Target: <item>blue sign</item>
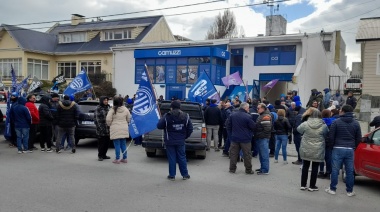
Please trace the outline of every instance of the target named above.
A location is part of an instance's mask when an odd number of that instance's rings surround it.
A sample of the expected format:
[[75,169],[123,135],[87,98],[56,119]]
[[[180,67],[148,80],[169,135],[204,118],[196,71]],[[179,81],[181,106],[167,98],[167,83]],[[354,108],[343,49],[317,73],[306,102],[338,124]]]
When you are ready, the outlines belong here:
[[177,48],[157,49],[135,50],[134,53],[134,58],[154,58],[187,57],[193,57],[212,56],[222,58],[226,60],[230,59],[230,54],[228,51],[220,49],[221,48],[203,47],[192,47],[188,48]]
[[166,83],[176,83],[176,66],[166,66]]
[[213,48],[212,51],[212,56],[222,58],[226,60],[229,60],[230,58],[230,53],[228,51],[218,48]]
[[218,94],[214,86],[211,81],[207,75],[203,70],[202,73],[199,77],[197,81],[193,84],[188,93],[188,98],[190,101],[197,102],[204,104],[207,98],[211,98],[209,99],[215,98]]

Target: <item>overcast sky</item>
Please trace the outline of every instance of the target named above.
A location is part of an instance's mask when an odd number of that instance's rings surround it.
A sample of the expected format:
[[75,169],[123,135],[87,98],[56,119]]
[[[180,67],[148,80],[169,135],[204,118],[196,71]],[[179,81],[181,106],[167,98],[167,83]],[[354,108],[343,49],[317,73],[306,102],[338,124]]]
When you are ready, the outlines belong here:
[[[13,0],[11,1],[3,2],[0,8],[0,23],[7,24],[22,24],[51,21],[59,21],[63,23],[71,18],[71,14],[75,13],[88,17],[101,17],[105,20],[111,19],[155,15],[160,14],[165,16],[173,33],[195,40],[203,40],[209,27],[213,23],[215,16],[225,8],[238,7],[230,9],[235,13],[238,25],[243,27],[246,37],[255,36],[259,34],[265,34],[265,17],[270,14],[270,9],[266,4],[260,5],[264,0],[228,0],[205,4],[205,2],[212,2],[217,0],[67,0],[63,1],[41,0],[36,1],[26,0]],[[310,33],[324,31],[340,30],[347,46],[346,53],[348,58],[347,65],[351,68],[351,63],[360,61],[360,47],[355,41],[358,23],[361,18],[380,16],[380,0],[292,0],[280,3],[275,3],[275,9],[279,4],[279,10],[273,13],[285,16],[288,22],[287,34],[303,32]],[[139,13],[107,17],[109,15],[151,10],[176,6],[186,5],[199,3],[199,5],[166,10],[161,10]],[[40,25],[20,25],[20,27],[31,28],[41,31],[45,31],[56,22]],[[183,14],[191,12],[209,10],[214,10],[212,11]],[[248,4],[258,4],[250,6],[243,6]]]

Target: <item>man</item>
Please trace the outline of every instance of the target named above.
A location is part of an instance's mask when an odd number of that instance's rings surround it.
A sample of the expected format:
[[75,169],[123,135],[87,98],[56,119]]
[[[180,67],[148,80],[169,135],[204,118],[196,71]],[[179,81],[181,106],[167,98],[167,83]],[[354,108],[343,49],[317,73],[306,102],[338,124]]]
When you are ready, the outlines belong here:
[[272,128],[272,118],[265,104],[261,103],[260,103],[257,108],[258,112],[260,115],[257,120],[256,122],[256,126],[255,131],[256,142],[258,149],[260,164],[260,168],[256,170],[258,175],[265,175],[269,174],[269,139],[271,138]]
[[227,139],[225,139],[224,149],[223,150],[223,154],[221,154],[225,157],[227,157],[229,156],[230,146],[230,134],[228,133],[226,123],[232,113],[233,109],[234,109],[230,102],[226,102],[225,105],[225,120],[226,120],[223,125],[224,127],[224,129],[227,133]]
[[330,89],[328,88],[326,88],[323,90],[325,94],[323,100],[323,102],[324,108],[328,108],[330,103],[331,96]]
[[375,118],[371,121],[370,126],[373,127],[377,128],[380,127],[380,116],[375,116],[377,117],[373,117]]
[[31,115],[32,119],[32,123],[30,126],[29,135],[29,139],[28,144],[29,148],[28,151],[31,152],[38,149],[34,145],[37,132],[37,128],[40,120],[39,113],[38,109],[35,104],[36,99],[35,95],[31,94],[30,93],[27,97],[27,102],[25,105],[28,109]]
[[286,112],[286,116],[289,121],[289,122],[292,127],[289,131],[288,139],[289,144],[291,144],[293,139],[292,137],[292,133],[295,119],[296,115],[297,115],[295,110],[296,104],[295,102],[291,102],[290,105],[290,106]]
[[41,103],[38,109],[40,118],[39,129],[40,127],[40,142],[41,152],[45,152],[45,143],[47,147],[46,152],[50,153],[51,152],[52,152],[51,146],[52,130],[52,122],[54,119],[50,109],[51,108],[50,101],[50,97],[46,95],[41,97]]
[[94,122],[96,126],[96,132],[98,139],[98,161],[102,161],[105,159],[110,159],[110,157],[106,155],[110,141],[110,132],[109,127],[106,123],[106,117],[110,109],[110,105],[108,103],[108,97],[103,96],[99,98],[99,104],[96,108],[94,114]]
[[245,174],[254,174],[251,161],[252,157],[251,146],[251,140],[253,135],[253,131],[255,127],[255,124],[252,118],[249,114],[249,104],[245,102],[241,104],[241,105],[239,110],[231,115],[228,120],[227,129],[231,139],[230,154],[230,162],[229,173],[235,173],[237,166],[236,166],[239,155],[240,150],[242,150],[243,154],[245,170]]
[[302,165],[302,161],[299,152],[300,146],[302,138],[302,136],[297,130],[298,126],[302,123],[302,116],[305,111],[305,109],[300,106],[296,106],[294,110],[295,112],[295,117],[292,125],[293,129],[293,134],[294,142],[297,153],[297,157],[298,157],[297,161],[293,161],[292,164],[297,165]]
[[158,103],[162,103],[162,101],[164,101],[163,95],[160,95],[158,100],[157,101]]
[[[204,106],[203,104],[202,110],[204,111],[209,107],[210,103],[210,99],[206,99],[205,104]],[[173,102],[173,99],[172,100]]]
[[[52,138],[53,142],[56,142],[58,135],[58,129],[57,122],[58,124],[57,115],[57,110],[59,103],[59,95],[56,93],[52,93],[51,96],[51,108],[52,114],[54,118],[54,120],[52,122],[53,134]],[[55,144],[57,145],[55,146],[59,146],[59,142]]]
[[24,153],[28,152],[29,131],[32,120],[29,110],[25,107],[26,99],[23,97],[19,97],[17,101],[19,102],[13,106],[10,110],[11,117],[14,119],[14,124],[15,130],[17,137],[17,142],[18,154]]
[[334,94],[331,98],[331,100],[336,101],[340,102],[339,103],[339,107],[337,109],[343,108],[341,107],[343,106],[345,101],[344,100],[340,93],[340,90],[337,90],[335,96]]
[[66,134],[68,135],[69,146],[71,147],[72,153],[76,152],[74,136],[75,128],[77,119],[79,114],[77,113],[78,109],[76,103],[73,101],[69,101],[70,97],[66,95],[65,94],[63,102],[59,102],[59,104],[57,109],[58,129],[58,138],[56,142],[56,151],[57,153],[61,153],[61,148],[64,148],[58,143],[63,140],[62,139],[65,133]]
[[86,90],[86,91],[80,100],[82,101],[85,100],[90,100],[94,99],[94,97],[92,93],[91,89],[90,89]]
[[211,99],[211,103],[207,109],[205,110],[204,115],[206,125],[207,133],[207,149],[205,150],[209,151],[210,149],[211,143],[211,139],[212,135],[214,139],[214,146],[215,152],[216,152],[220,151],[218,145],[219,137],[218,133],[219,127],[222,122],[222,116],[221,111],[216,103],[216,99]]
[[[17,137],[15,129],[15,121],[14,117],[12,117],[11,113],[9,113],[10,117],[10,125],[11,135],[9,147],[17,147]],[[11,95],[10,100],[10,110],[18,104],[18,94],[15,92],[14,91]]]
[[222,120],[219,127],[218,134],[219,139],[218,142],[218,148],[221,149],[223,145],[223,139],[224,141],[224,146],[227,139],[227,132],[225,126],[224,126],[227,119],[226,114],[225,107],[225,103],[224,101],[220,101],[218,108],[219,108],[221,112]]
[[349,91],[348,94],[346,101],[346,104],[349,105],[354,109],[356,108],[357,104],[357,99],[353,96],[353,92],[351,91]]
[[361,130],[359,123],[354,119],[353,114],[353,108],[349,105],[344,105],[340,111],[340,118],[339,118],[333,122],[330,128],[329,141],[333,143],[332,160],[332,165],[331,182],[330,187],[325,189],[326,192],[330,194],[336,194],[336,187],[338,183],[338,178],[339,172],[343,164],[344,164],[346,175],[346,186],[347,196],[351,197],[355,195],[355,192],[353,191],[354,181],[354,150],[362,139]]
[[157,129],[164,129],[164,140],[166,147],[166,151],[168,159],[169,165],[169,174],[167,179],[174,181],[176,174],[176,163],[178,163],[179,169],[184,181],[190,179],[190,175],[188,173],[186,157],[185,148],[185,140],[190,136],[193,131],[193,126],[188,114],[180,110],[180,101],[173,101],[171,104],[171,111],[167,113],[161,118],[157,124]]

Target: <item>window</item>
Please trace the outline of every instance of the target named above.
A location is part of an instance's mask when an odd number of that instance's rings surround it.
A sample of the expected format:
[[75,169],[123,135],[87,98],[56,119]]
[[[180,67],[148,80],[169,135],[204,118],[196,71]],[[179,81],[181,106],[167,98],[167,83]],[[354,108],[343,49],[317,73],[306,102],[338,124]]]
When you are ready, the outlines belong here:
[[61,39],[63,43],[68,43],[81,42],[85,42],[86,40],[86,32],[78,32],[74,33],[66,33],[61,35],[62,37],[62,39]]
[[323,41],[323,45],[325,49],[325,51],[331,51],[331,41]]
[[295,65],[296,63],[296,46],[294,45],[289,45],[285,46],[275,46],[259,47],[255,47],[254,64],[256,66],[262,66],[283,65]]
[[22,59],[20,58],[16,58],[14,59],[0,59],[0,72],[1,76],[6,77],[11,77],[11,66],[12,64],[16,76],[21,76],[22,74]]
[[63,73],[64,77],[67,78],[75,78],[77,74],[76,63],[77,62],[58,62],[58,75],[62,73]]
[[112,31],[105,31],[104,34],[104,40],[115,40],[130,39],[132,38],[132,34],[131,30],[114,30]]
[[86,70],[88,75],[93,74],[101,74],[101,61],[83,61],[85,62],[80,62],[80,67],[85,69]]
[[375,132],[374,133],[372,137],[372,140],[375,145],[379,145],[380,147],[380,130],[378,130]]
[[47,80],[49,77],[48,73],[49,71],[49,62],[47,61],[42,60],[28,59],[27,70],[28,68],[27,75],[30,76],[32,79],[34,76],[37,77],[39,79]]

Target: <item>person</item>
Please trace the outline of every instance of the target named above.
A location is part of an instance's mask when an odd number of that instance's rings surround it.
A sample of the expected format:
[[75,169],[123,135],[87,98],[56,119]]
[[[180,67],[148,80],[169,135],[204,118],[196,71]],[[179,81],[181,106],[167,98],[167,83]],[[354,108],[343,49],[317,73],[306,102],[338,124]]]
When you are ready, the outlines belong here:
[[285,110],[281,109],[280,108],[277,112],[278,118],[275,122],[274,124],[275,136],[276,140],[275,157],[274,163],[278,163],[278,157],[281,146],[282,148],[282,153],[284,162],[282,163],[287,164],[288,164],[287,159],[287,151],[286,151],[288,140],[288,133],[290,132],[291,126],[288,120],[285,116]]
[[297,127],[297,131],[302,135],[301,145],[299,150],[300,152],[300,156],[303,162],[301,178],[301,190],[306,190],[307,188],[308,173],[310,165],[312,166],[310,181],[308,191],[318,191],[318,187],[316,186],[317,178],[319,163],[324,161],[325,153],[325,139],[327,135],[328,131],[326,124],[322,121],[321,117],[321,113],[317,108],[310,107],[302,116],[308,116],[307,120]]
[[[321,162],[320,165],[320,170],[317,176],[318,178],[322,178],[322,179],[326,178],[330,178],[331,170],[332,170],[331,165],[331,161],[333,144],[329,139],[329,132],[325,140],[325,163]],[[331,115],[331,111],[327,109],[326,109],[322,111],[322,119],[328,128],[330,129],[332,122],[337,118],[332,118]],[[324,165],[326,165],[326,172],[324,172]]]
[[330,194],[336,194],[338,179],[339,172],[343,164],[345,169],[346,175],[346,188],[347,196],[351,197],[355,195],[355,192],[353,191],[354,183],[354,150],[358,145],[362,138],[360,125],[354,118],[353,112],[353,108],[349,105],[344,105],[340,111],[340,118],[334,121],[330,128],[329,140],[333,143],[332,158],[332,165],[331,182],[329,188],[326,188],[325,191]]
[[292,128],[289,130],[288,139],[289,144],[291,144],[293,140],[292,134],[293,132],[293,127],[296,115],[297,115],[295,111],[296,104],[294,103],[296,102],[292,102],[291,101],[290,106],[286,112],[286,116]]
[[[50,100],[51,107],[50,109],[54,118],[54,120],[52,122],[53,133],[52,138],[52,142],[55,142],[57,147],[58,145],[59,147],[59,142],[57,143],[56,141],[58,137],[58,128],[57,109],[59,105],[59,95],[56,93],[52,93],[51,96],[51,102]],[[54,146],[54,144],[51,145]]]
[[378,116],[374,117],[374,119],[370,122],[370,126],[373,127],[377,128],[380,127],[380,116]]
[[185,149],[185,140],[192,134],[193,130],[193,126],[190,118],[188,114],[180,110],[181,104],[179,101],[173,101],[170,106],[171,110],[167,113],[158,121],[157,126],[158,129],[164,129],[164,141],[166,146],[166,150],[169,166],[169,174],[166,179],[170,180],[175,181],[176,171],[176,163],[178,163],[179,169],[184,181],[190,179],[190,176],[188,172],[187,165]]
[[253,135],[253,131],[255,127],[255,123],[249,113],[249,103],[243,102],[240,107],[238,111],[230,115],[227,125],[227,130],[230,135],[231,140],[230,153],[230,160],[229,173],[235,173],[237,168],[236,163],[237,165],[237,160],[239,156],[239,152],[242,150],[243,154],[245,170],[245,174],[254,174],[254,171],[252,169],[252,165],[251,158],[252,160],[251,144],[251,140]]
[[15,106],[10,109],[11,116],[14,120],[14,125],[17,138],[17,144],[18,152],[19,154],[28,152],[29,145],[28,147],[29,136],[29,131],[32,120],[31,115],[29,111],[25,106],[27,100],[23,97],[18,97],[17,104],[13,105]]
[[286,107],[285,106],[281,104],[281,100],[275,100],[275,104],[274,107],[275,111],[278,111],[280,109],[286,110]]
[[341,94],[340,95],[340,90],[336,90],[336,94],[334,95],[332,95],[331,100],[336,101],[340,102],[339,103],[339,107],[336,108],[339,109],[343,106],[345,102]]
[[[127,163],[127,157],[126,138],[129,137],[129,131],[128,127],[131,119],[131,115],[129,111],[123,104],[123,99],[118,97],[114,97],[113,104],[114,105],[109,111],[106,117],[106,122],[110,129],[110,139],[113,140],[114,145],[115,149],[115,154],[116,156],[113,162],[114,164]],[[120,161],[120,149],[122,153],[122,158]]]
[[[220,149],[224,149],[225,141],[226,143],[227,137],[227,133],[226,129],[224,125],[226,121],[227,117],[226,118],[225,103],[224,101],[220,101],[218,107],[219,108],[221,112],[222,120],[221,120],[218,132],[219,141],[218,142],[218,148]],[[223,139],[224,141],[224,146],[223,144]]]
[[162,103],[162,101],[164,101],[163,95],[160,95],[158,100],[157,101],[158,103]]
[[326,88],[323,90],[325,94],[323,100],[323,102],[324,108],[328,108],[330,103],[331,96],[330,89],[328,88]]
[[[203,105],[202,110],[204,111],[209,107],[210,103],[211,100],[207,98],[205,102],[205,105]],[[174,101],[176,100],[172,98],[172,101]]]
[[224,146],[223,153],[222,155],[225,157],[227,157],[229,156],[230,146],[231,141],[230,140],[230,135],[227,130],[227,121],[232,113],[233,109],[234,109],[230,102],[226,102],[224,106],[225,106],[225,120],[226,120],[223,125],[224,127],[224,129],[227,133],[227,139],[226,137]]
[[297,127],[302,124],[302,117],[305,112],[305,109],[300,106],[296,106],[294,110],[295,112],[295,116],[293,124],[293,134],[294,142],[297,153],[297,160],[292,162],[292,164],[297,165],[302,165],[302,160],[300,156],[300,152],[299,151],[301,143],[302,135],[297,131]]
[[[17,147],[17,137],[15,129],[15,118],[11,116],[13,115],[10,113],[9,112],[10,120],[10,127],[11,133],[9,147]],[[17,105],[18,101],[18,96],[17,92],[13,92],[11,95],[10,100],[10,105],[11,103],[10,110]]]
[[75,102],[68,100],[71,98],[67,95],[65,95],[63,101],[58,103],[57,114],[56,114],[58,122],[57,121],[58,129],[58,137],[56,141],[56,153],[61,153],[61,149],[65,147],[58,142],[64,141],[63,138],[67,133],[69,145],[71,147],[71,151],[72,153],[76,153],[76,149],[74,139],[74,135],[76,123],[79,115],[77,111],[79,111],[79,110]]
[[308,108],[312,106],[313,101],[317,101],[318,103],[318,105],[322,105],[323,108],[323,95],[316,89],[312,89],[311,92],[311,96],[310,94],[309,100],[306,106],[306,108]]
[[[41,97],[41,103],[38,109],[40,123],[39,121],[40,137],[40,142],[41,152],[45,151],[49,153],[52,152],[52,148],[51,150],[52,145],[51,141],[52,135],[52,122],[54,118],[51,112],[50,98],[46,95]],[[45,150],[45,143],[47,147]]]
[[351,91],[349,91],[348,94],[346,101],[346,104],[349,105],[354,109],[356,108],[357,104],[357,99],[353,96],[353,92]]
[[[91,89],[87,89],[89,90],[86,90],[81,99],[80,100],[80,101],[87,100],[92,100],[94,97],[92,93]],[[71,101],[73,101],[72,99]]]
[[207,132],[207,146],[206,150],[208,151],[210,150],[211,140],[212,135],[214,139],[214,146],[215,152],[220,151],[218,145],[219,137],[218,133],[219,127],[222,123],[222,116],[221,111],[216,103],[216,99],[211,99],[211,103],[207,109],[205,110],[204,115]]
[[260,163],[260,168],[255,170],[259,176],[260,175],[265,175],[269,174],[269,139],[271,138],[272,128],[272,116],[271,116],[269,111],[264,103],[260,103],[257,108],[258,112],[261,115],[257,118],[256,125],[256,126],[254,130],[256,139],[255,139],[258,150],[259,157]]
[[37,132],[37,128],[40,120],[39,116],[39,112],[38,109],[35,104],[36,98],[36,96],[32,94],[29,94],[27,97],[27,101],[25,105],[28,109],[31,115],[32,119],[32,123],[30,127],[29,133],[29,137],[28,146],[29,146],[28,150],[29,152],[33,152],[33,150],[39,150],[34,145],[36,137]]
[[99,99],[99,104],[96,108],[94,114],[94,122],[96,126],[96,132],[98,139],[98,161],[102,161],[105,159],[110,159],[110,157],[106,155],[107,153],[110,141],[110,132],[109,127],[106,122],[106,118],[108,113],[110,109],[110,105],[108,104],[109,98],[105,96],[101,96]]

